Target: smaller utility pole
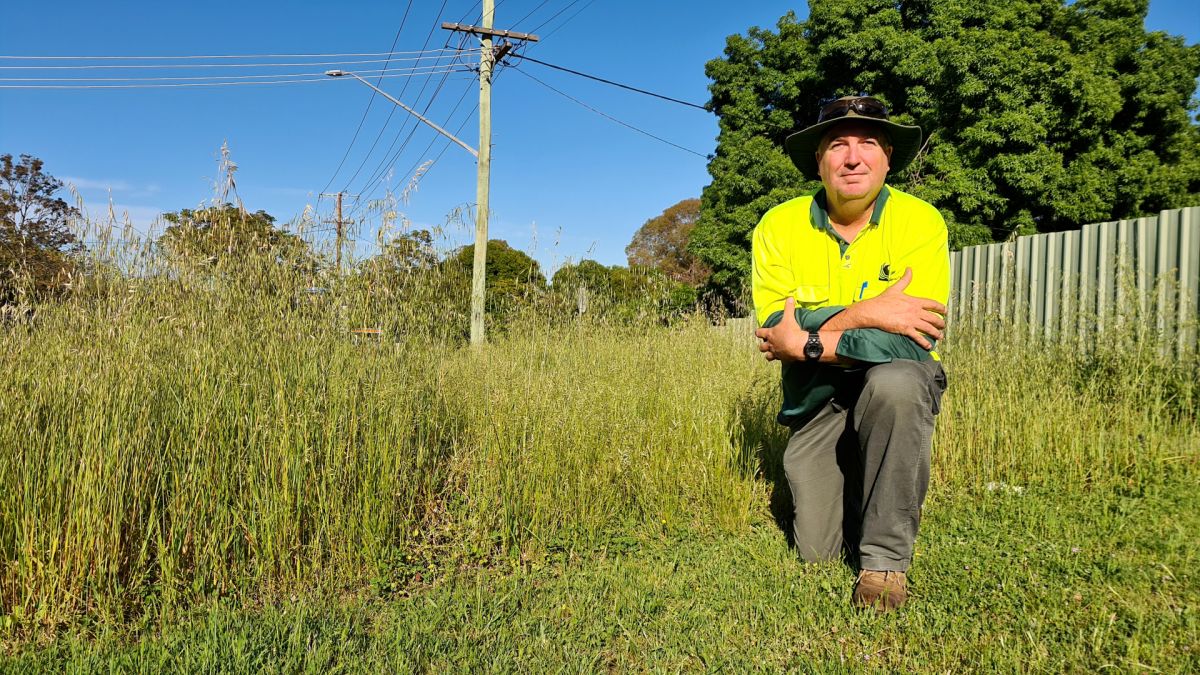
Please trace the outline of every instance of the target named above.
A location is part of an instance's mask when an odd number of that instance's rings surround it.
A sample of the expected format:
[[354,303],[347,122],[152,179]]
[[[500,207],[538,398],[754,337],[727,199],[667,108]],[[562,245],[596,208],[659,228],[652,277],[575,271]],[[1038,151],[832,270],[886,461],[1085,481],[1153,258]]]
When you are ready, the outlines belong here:
[[353,224],[354,221],[347,221],[343,219],[343,213],[342,209],[344,192],[340,191],[334,194],[327,194],[323,193],[319,196],[336,196],[336,204],[335,217],[332,221],[326,220],[322,222],[335,224],[336,240],[335,266],[339,274],[342,272],[342,253],[345,230],[345,225],[349,224]]

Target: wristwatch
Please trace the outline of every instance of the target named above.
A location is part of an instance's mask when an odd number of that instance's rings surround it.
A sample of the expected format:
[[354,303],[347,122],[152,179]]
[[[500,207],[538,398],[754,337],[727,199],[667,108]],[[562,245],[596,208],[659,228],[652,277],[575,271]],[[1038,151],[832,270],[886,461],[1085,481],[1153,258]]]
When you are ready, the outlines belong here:
[[807,340],[805,344],[803,352],[806,360],[812,362],[819,360],[823,353],[824,349],[819,336],[819,332],[815,331],[809,331]]

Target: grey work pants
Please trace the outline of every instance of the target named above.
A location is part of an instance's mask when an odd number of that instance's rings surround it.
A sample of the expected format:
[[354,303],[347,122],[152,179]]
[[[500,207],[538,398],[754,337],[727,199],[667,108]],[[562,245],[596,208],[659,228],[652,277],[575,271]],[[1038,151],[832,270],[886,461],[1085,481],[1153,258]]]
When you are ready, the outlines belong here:
[[908,571],[929,479],[932,432],[947,378],[939,362],[898,360],[867,368],[858,394],[830,401],[809,422],[793,429],[782,460],[794,503],[794,530],[796,550],[807,562],[836,559],[844,548],[863,570]]

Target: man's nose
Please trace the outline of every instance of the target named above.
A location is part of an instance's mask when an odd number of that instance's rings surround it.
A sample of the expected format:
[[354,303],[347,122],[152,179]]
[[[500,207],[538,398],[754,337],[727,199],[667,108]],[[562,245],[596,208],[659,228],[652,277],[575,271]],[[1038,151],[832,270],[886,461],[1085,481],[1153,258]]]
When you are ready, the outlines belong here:
[[853,143],[847,145],[847,152],[845,156],[845,163],[849,165],[857,165],[861,160],[859,147]]

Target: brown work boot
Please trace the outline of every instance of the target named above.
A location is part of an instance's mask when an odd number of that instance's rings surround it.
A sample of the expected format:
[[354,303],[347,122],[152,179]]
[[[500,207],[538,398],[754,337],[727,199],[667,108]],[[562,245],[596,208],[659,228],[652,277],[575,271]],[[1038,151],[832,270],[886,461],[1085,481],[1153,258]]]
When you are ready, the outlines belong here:
[[862,570],[857,578],[853,596],[853,604],[860,608],[874,608],[877,612],[882,613],[897,609],[905,603],[907,595],[906,573],[897,571],[884,571]]

